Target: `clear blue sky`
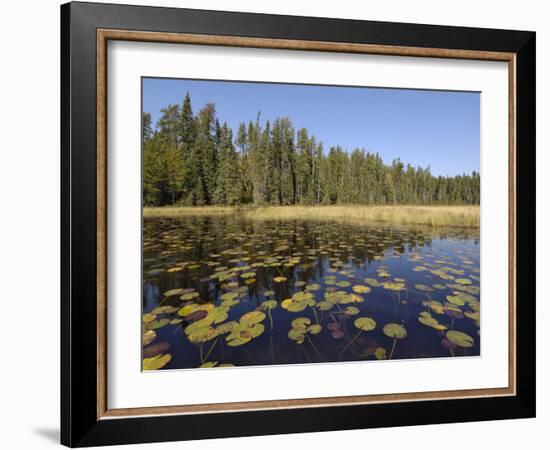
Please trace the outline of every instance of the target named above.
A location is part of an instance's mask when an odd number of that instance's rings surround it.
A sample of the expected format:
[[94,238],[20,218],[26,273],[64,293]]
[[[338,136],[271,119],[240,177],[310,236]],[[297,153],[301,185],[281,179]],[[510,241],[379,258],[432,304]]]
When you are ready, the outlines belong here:
[[151,113],[154,126],[160,116],[160,109],[170,104],[182,103],[186,92],[190,93],[193,110],[195,114],[208,102],[214,103],[221,123],[226,121],[235,132],[240,122],[254,121],[260,110],[262,126],[268,118],[271,122],[278,117],[290,117],[296,130],[304,127],[319,140],[323,142],[326,151],[332,146],[339,145],[351,152],[356,148],[363,148],[372,152],[378,152],[386,163],[390,164],[393,159],[399,157],[405,163],[410,163],[414,166],[430,167],[434,175],[453,175],[478,171],[480,166],[480,93],[415,90],[281,84],[143,78],[143,110]]

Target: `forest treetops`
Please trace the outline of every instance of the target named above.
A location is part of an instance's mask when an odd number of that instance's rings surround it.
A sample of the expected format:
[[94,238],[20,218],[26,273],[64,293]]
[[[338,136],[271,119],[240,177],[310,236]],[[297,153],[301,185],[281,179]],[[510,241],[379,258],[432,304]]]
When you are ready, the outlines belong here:
[[429,166],[425,168],[403,163],[398,157],[387,165],[378,154],[359,148],[349,152],[337,145],[326,150],[321,142],[304,127],[296,131],[289,117],[276,118],[271,124],[269,120],[262,123],[260,113],[254,121],[241,122],[235,132],[217,116],[214,103],[207,103],[197,114],[193,113],[190,96],[188,92],[181,105],[171,104],[161,110],[161,116],[153,129],[150,112],[142,112],[143,148],[143,204],[149,206],[180,205],[194,206],[213,205],[316,205],[347,204],[390,205],[413,204],[429,205],[480,204],[480,172],[453,176],[435,176],[431,174]]

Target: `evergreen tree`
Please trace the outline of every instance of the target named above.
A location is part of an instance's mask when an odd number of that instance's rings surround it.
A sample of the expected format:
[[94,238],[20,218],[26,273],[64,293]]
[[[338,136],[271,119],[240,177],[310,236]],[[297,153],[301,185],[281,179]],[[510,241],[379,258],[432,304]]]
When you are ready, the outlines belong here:
[[182,105],[169,105],[161,110],[161,116],[153,130],[149,112],[142,113],[143,163],[143,205],[161,205],[181,203],[196,205],[220,204],[231,205],[251,203],[255,205],[326,204],[350,203],[367,204],[480,204],[480,173],[476,172],[454,176],[433,176],[429,166],[425,168],[405,165],[398,157],[387,166],[379,155],[358,147],[350,152],[338,146],[331,147],[326,155],[322,144],[303,127],[296,133],[289,117],[276,118],[272,126],[268,120],[262,128],[259,112],[255,122],[240,123],[233,143],[233,132],[226,123],[220,126],[214,104],[208,103],[194,116],[190,96],[187,92]]
[[226,205],[235,205],[240,203],[242,194],[242,184],[239,175],[235,169],[237,165],[237,154],[233,145],[232,138],[232,132],[225,122],[222,129],[220,127],[220,142],[218,150],[218,169],[215,192],[213,198],[214,203]]
[[143,142],[145,142],[151,138],[153,134],[152,125],[152,121],[151,114],[147,112],[143,112],[142,115],[142,131],[143,129],[142,136]]

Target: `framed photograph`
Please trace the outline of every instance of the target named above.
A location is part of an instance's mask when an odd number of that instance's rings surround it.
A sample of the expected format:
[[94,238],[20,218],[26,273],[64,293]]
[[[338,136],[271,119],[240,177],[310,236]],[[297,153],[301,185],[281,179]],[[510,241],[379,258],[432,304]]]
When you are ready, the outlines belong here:
[[62,443],[70,447],[535,417],[535,32],[531,32],[69,2],[61,7],[62,99],[62,322]]

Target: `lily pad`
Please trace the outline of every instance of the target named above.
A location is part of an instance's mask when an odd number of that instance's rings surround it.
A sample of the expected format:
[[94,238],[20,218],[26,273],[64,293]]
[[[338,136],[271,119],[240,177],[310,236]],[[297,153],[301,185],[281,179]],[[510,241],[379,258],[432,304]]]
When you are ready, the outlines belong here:
[[209,361],[200,365],[199,368],[212,368],[216,366],[218,364],[217,361]]
[[357,308],[352,306],[348,306],[344,309],[344,313],[348,315],[355,315],[359,314],[360,310]]
[[165,318],[146,323],[145,328],[149,330],[153,330],[156,329],[161,328],[169,324],[170,320],[171,319]]
[[143,358],[149,358],[163,354],[170,348],[170,344],[167,342],[157,342],[159,343],[152,344],[147,346],[143,348],[142,354]]
[[318,324],[315,324],[308,326],[307,329],[306,328],[307,332],[314,335],[320,333],[322,329],[322,326]]
[[375,329],[376,327],[376,323],[372,318],[366,317],[359,317],[361,318],[357,318],[354,322],[354,326],[359,329],[363,331],[370,331]]
[[390,324],[386,324],[383,328],[383,333],[387,336],[391,338],[402,339],[406,337],[407,336],[407,332],[405,328],[401,325],[394,323],[388,323]]
[[434,289],[426,285],[422,284],[416,284],[414,285],[415,289],[416,289],[423,292],[433,292],[434,290]]
[[295,319],[291,322],[291,327],[294,328],[303,328],[305,329],[311,322],[312,321],[308,318],[304,317],[300,317]]
[[291,299],[286,299],[282,301],[281,306],[285,309],[291,312],[300,312],[307,308],[308,305],[304,302],[298,302],[294,301]]
[[267,300],[261,303],[261,304],[264,308],[265,309],[275,309],[277,306],[277,301],[275,300]]
[[405,290],[405,285],[404,283],[396,282],[385,282],[381,285],[386,289],[392,291],[398,291]]
[[357,293],[362,294],[371,292],[371,288],[367,286],[363,285],[356,285],[354,286],[353,286],[352,290]]
[[303,342],[305,338],[306,330],[305,328],[292,328],[288,333],[288,338],[299,343],[303,343]]
[[150,358],[143,358],[143,370],[146,371],[156,370],[160,369],[170,362],[172,358],[171,354],[166,354],[162,355],[158,355]]
[[383,348],[382,347],[378,347],[374,352],[374,354],[377,360],[387,359],[386,358],[386,350]]
[[148,330],[143,333],[142,343],[144,347],[152,342],[153,342],[157,335],[155,331],[153,330]]
[[258,323],[262,321],[266,318],[266,314],[260,311],[252,311],[243,315],[239,320],[240,323],[248,324],[250,325]]
[[190,293],[186,293],[181,296],[180,295],[180,300],[185,301],[193,300],[194,299],[198,297],[199,297],[199,293],[195,292],[188,292]]
[[255,272],[245,272],[240,275],[241,278],[246,279],[253,278],[257,275],[256,274]]
[[166,297],[174,296],[183,294],[184,293],[184,289],[180,288],[174,288],[176,289],[171,289],[167,291],[166,291],[162,294]]
[[322,301],[318,303],[317,304],[317,308],[322,311],[328,311],[332,309],[334,305],[331,303],[327,301]]
[[447,339],[456,345],[460,347],[467,348],[473,347],[474,343],[474,339],[466,333],[455,330],[451,330],[446,333]]
[[464,300],[456,296],[454,296],[448,295],[446,298],[448,302],[458,306],[462,306],[465,304]]

